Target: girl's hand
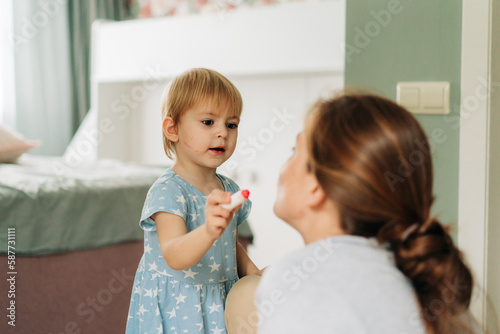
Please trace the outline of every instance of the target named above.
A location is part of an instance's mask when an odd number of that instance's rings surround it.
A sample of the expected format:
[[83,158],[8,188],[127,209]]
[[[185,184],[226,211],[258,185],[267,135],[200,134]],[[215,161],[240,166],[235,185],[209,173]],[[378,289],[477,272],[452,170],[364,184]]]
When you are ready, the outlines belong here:
[[205,226],[208,233],[214,240],[220,237],[224,232],[226,228],[230,223],[233,217],[235,211],[237,211],[241,206],[241,205],[237,207],[230,211],[220,206],[220,204],[227,204],[231,202],[231,193],[216,189],[208,195],[206,204],[205,209]]

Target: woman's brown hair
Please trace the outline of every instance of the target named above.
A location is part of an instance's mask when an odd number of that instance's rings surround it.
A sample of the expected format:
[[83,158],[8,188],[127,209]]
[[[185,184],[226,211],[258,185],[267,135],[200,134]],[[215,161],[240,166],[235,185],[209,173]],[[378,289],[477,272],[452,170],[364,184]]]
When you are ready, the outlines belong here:
[[309,167],[327,194],[338,206],[341,212],[342,226],[347,234],[373,237],[393,251],[397,267],[410,279],[421,307],[421,315],[427,327],[427,332],[432,334],[453,333],[458,325],[458,316],[468,308],[471,297],[473,281],[470,269],[464,263],[462,254],[455,246],[447,228],[431,215],[431,207],[433,203],[433,170],[430,147],[423,129],[418,122],[406,109],[387,99],[369,94],[344,94],[337,97],[316,103],[308,114],[305,131],[310,160]]

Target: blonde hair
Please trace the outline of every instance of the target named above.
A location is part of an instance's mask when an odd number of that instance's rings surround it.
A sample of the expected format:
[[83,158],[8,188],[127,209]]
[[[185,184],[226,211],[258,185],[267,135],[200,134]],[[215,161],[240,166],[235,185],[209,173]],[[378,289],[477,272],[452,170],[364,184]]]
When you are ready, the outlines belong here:
[[[221,74],[213,70],[202,68],[194,68],[184,72],[172,79],[163,92],[161,112],[162,124],[166,117],[171,117],[176,125],[179,123],[182,116],[187,110],[203,102],[209,103],[217,109],[222,108],[232,111],[234,116],[240,117],[243,105],[241,96],[237,88],[225,77]],[[163,132],[163,144],[166,155],[173,160],[175,153],[174,143],[169,140]]]

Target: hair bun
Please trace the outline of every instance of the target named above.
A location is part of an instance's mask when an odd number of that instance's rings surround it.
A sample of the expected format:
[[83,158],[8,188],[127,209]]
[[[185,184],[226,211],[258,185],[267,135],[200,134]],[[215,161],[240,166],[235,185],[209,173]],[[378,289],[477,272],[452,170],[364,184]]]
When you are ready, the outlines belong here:
[[[438,309],[447,309],[449,314],[458,314],[469,306],[472,290],[472,275],[464,263],[462,254],[455,246],[451,237],[448,232],[448,228],[444,226],[435,218],[429,218],[403,241],[393,243],[396,265],[411,281],[416,291],[423,310],[422,314],[427,321],[433,321],[439,314]],[[448,332],[444,329],[438,333]]]

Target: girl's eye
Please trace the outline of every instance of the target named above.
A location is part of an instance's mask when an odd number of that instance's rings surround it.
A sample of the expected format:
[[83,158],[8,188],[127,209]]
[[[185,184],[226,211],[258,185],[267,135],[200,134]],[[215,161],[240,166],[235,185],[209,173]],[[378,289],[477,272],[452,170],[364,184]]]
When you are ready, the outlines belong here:
[[210,126],[208,125],[212,125],[214,124],[213,120],[204,120],[201,122],[205,125]]
[[226,126],[230,129],[236,129],[238,126],[238,124],[232,123],[228,123]]

